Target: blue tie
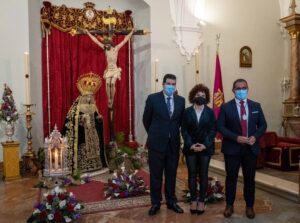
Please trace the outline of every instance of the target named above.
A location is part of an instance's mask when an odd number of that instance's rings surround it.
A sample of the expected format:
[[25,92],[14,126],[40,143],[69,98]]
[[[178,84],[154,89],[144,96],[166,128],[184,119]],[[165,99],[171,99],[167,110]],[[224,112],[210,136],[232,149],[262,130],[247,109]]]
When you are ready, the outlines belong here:
[[172,115],[171,106],[171,101],[170,103],[171,97],[167,97],[167,106],[170,117]]

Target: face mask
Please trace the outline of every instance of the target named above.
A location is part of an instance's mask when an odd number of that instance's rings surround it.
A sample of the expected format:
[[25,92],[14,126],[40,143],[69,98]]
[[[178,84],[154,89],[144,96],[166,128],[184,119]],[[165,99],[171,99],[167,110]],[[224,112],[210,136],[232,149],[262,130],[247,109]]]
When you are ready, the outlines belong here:
[[169,96],[172,96],[174,94],[175,90],[175,86],[171,85],[167,85],[167,83],[164,87],[165,94]]
[[199,96],[195,98],[194,97],[194,102],[195,104],[201,106],[199,105],[203,105],[207,103],[206,99],[204,97],[200,96]]
[[242,89],[240,90],[235,90],[235,97],[239,100],[243,100],[247,99],[248,94],[248,90],[246,89]]

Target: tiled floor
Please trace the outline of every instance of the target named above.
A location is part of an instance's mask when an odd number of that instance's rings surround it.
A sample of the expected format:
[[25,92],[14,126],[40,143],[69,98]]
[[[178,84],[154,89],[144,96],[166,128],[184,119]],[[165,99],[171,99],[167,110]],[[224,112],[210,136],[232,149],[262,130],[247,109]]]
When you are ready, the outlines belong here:
[[[236,202],[235,213],[230,219],[225,219],[222,214],[224,207],[224,202],[207,205],[206,212],[201,216],[192,216],[189,212],[189,205],[185,203],[179,203],[185,210],[185,214],[176,214],[162,206],[160,213],[150,218],[147,213],[149,207],[137,208],[133,209],[128,206],[128,210],[96,213],[83,216],[78,222],[83,223],[103,223],[107,222],[114,223],[136,223],[140,222],[147,223],[172,223],[179,222],[190,223],[197,222],[232,223],[245,223],[249,222],[256,223],[300,223],[300,205],[295,203],[260,190],[257,190],[256,197],[256,205],[255,207],[257,215],[254,220],[247,219],[244,214],[244,208],[242,198]],[[38,189],[32,188],[38,179],[34,178],[23,178],[23,179],[11,182],[0,182],[0,223],[18,223],[25,222],[31,213],[33,205],[37,199]],[[185,165],[181,165],[178,170],[178,176],[182,179],[186,179],[187,174]],[[217,176],[224,185],[224,177],[220,176],[216,174],[210,173],[210,175]],[[242,184],[238,184],[239,193],[241,193]]]

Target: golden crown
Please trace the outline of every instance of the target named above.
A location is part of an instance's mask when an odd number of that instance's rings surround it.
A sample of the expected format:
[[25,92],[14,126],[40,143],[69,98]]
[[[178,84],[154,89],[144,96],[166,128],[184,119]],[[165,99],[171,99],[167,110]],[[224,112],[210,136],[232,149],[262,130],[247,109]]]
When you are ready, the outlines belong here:
[[82,95],[95,94],[99,89],[102,83],[100,76],[92,72],[91,72],[81,75],[77,81],[77,87],[81,94]]

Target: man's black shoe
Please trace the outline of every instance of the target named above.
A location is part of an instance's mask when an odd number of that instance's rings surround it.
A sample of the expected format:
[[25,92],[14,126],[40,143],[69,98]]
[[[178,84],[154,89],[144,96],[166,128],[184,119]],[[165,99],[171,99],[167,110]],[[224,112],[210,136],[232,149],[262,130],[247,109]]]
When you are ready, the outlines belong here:
[[148,212],[149,215],[151,216],[157,214],[157,213],[160,209],[160,206],[158,205],[152,205]]
[[177,213],[184,213],[183,209],[176,203],[172,203],[174,204],[167,204],[167,208],[172,210]]

